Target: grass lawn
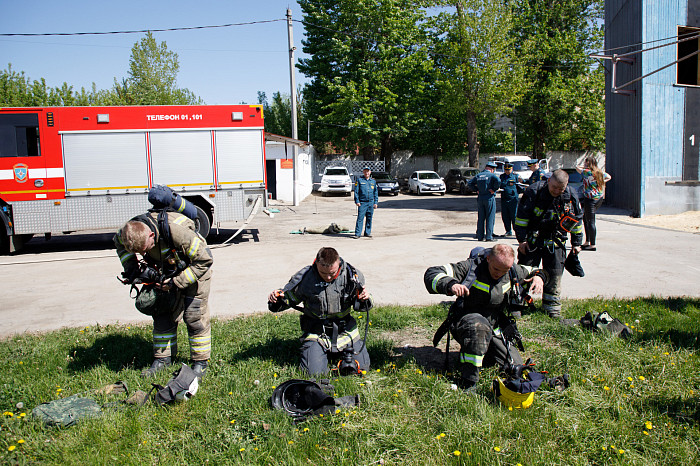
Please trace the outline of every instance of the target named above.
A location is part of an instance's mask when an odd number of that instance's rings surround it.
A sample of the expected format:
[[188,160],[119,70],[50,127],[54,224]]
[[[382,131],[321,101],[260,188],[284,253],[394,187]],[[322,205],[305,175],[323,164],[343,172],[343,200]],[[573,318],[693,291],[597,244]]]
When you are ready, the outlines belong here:
[[[590,300],[565,302],[564,317],[579,318],[588,310],[607,311],[635,328],[630,340],[563,326],[540,313],[525,315],[519,324],[528,357],[553,375],[570,374],[572,386],[561,393],[547,388],[537,392],[532,408],[512,411],[495,402],[490,388],[496,369],[484,369],[476,396],[451,389],[453,375],[433,368],[423,356],[434,353],[429,339],[446,314],[446,307],[386,307],[372,310],[368,344],[373,366],[364,377],[332,378],[338,396],[360,394],[361,406],[296,424],[267,404],[274,387],[289,378],[304,378],[297,368],[299,330],[297,312],[213,321],[214,354],[207,378],[192,401],[162,408],[149,403],[140,408],[124,405],[104,409],[104,415],[62,429],[46,427],[31,417],[31,410],[40,403],[85,392],[102,404],[122,400],[124,395],[97,395],[90,392],[121,379],[133,390],[151,388],[138,374],[151,360],[151,326],[108,325],[22,335],[0,341],[0,412],[0,463],[5,464],[271,464],[407,464],[430,465],[457,464],[549,465],[618,464],[700,464],[700,430],[698,426],[700,299],[639,298],[634,300]],[[186,362],[188,348],[184,325],[179,329],[180,355]],[[154,381],[165,385],[170,375],[164,372]],[[401,341],[414,341],[408,349]]]

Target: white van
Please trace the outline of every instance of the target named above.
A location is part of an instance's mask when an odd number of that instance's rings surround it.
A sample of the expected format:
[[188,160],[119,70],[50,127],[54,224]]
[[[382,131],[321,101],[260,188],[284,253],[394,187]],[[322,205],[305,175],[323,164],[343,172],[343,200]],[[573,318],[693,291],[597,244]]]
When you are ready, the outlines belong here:
[[[526,181],[532,173],[527,166],[527,162],[531,158],[524,155],[509,155],[507,156],[493,156],[489,157],[489,162],[493,162],[496,163],[496,168],[495,172],[498,176],[504,172],[504,164],[509,163],[513,165],[513,173],[517,174]],[[540,159],[539,162],[540,169],[544,171],[548,171],[548,164],[546,159]]]

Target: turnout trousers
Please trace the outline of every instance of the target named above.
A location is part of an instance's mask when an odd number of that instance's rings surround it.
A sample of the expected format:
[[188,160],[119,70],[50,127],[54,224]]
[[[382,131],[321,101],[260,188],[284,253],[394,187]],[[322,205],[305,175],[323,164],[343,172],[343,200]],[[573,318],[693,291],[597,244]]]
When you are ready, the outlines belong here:
[[500,329],[494,329],[487,318],[477,313],[471,313],[465,315],[451,327],[451,333],[456,341],[461,345],[460,358],[462,369],[462,378],[470,382],[476,383],[479,379],[480,368],[496,365],[502,365],[508,360],[513,364],[522,364],[523,360],[517,348],[511,345],[507,348],[501,335]]
[[535,250],[524,254],[518,251],[518,263],[522,265],[537,267],[542,263],[542,268],[549,274],[549,280],[544,287],[542,298],[542,306],[551,318],[561,318],[561,281],[564,270],[564,263],[566,259],[566,249],[557,246],[549,242]]
[[179,322],[184,321],[187,327],[190,345],[190,356],[193,361],[207,361],[211,355],[211,333],[210,314],[208,304],[208,298],[210,290],[211,274],[208,279],[199,280],[185,289],[179,290],[179,297],[175,308],[172,313],[154,316],[153,333],[153,350],[155,358],[171,357],[177,355],[177,329]]
[[[317,340],[305,340],[302,344],[300,351],[301,358],[300,367],[311,375],[324,375],[329,373],[329,359],[343,358],[343,351],[333,352],[325,347]],[[366,347],[363,343],[363,339],[353,342],[352,348],[355,353],[354,358],[359,364],[361,370],[368,370],[370,366],[370,358]]]

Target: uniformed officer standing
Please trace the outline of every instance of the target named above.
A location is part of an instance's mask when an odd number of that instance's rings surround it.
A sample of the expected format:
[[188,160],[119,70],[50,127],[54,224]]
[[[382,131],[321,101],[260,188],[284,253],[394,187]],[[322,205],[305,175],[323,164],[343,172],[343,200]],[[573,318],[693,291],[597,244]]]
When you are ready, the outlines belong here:
[[369,369],[370,361],[367,349],[360,336],[357,324],[351,313],[357,300],[366,302],[370,297],[364,286],[364,277],[360,272],[342,259],[334,248],[323,247],[318,252],[312,265],[303,268],[293,276],[284,288],[274,290],[268,297],[269,309],[273,312],[278,312],[302,303],[300,322],[303,333],[301,351],[301,368],[312,375],[320,375],[328,373],[328,365],[329,355],[350,355],[352,374]]
[[362,232],[363,222],[365,223],[364,236],[371,237],[373,212],[378,203],[378,193],[376,181],[371,176],[371,169],[368,167],[363,167],[363,177],[357,179],[354,185],[354,197],[358,212],[356,223],[354,238],[361,238]]
[[496,205],[495,194],[500,185],[500,180],[494,173],[496,166],[494,162],[488,162],[484,170],[478,174],[469,181],[469,185],[473,190],[477,190],[478,194],[477,202],[478,212],[476,237],[478,241],[493,241],[493,231],[495,220]]
[[158,212],[150,212],[134,218],[125,224],[114,237],[117,253],[124,269],[124,277],[131,280],[139,274],[141,267],[135,254],[141,255],[146,263],[162,275],[172,277],[155,286],[167,291],[175,287],[177,300],[171,312],[153,315],[153,348],[154,360],[150,367],[142,372],[142,377],[149,377],[166,368],[177,353],[177,324],[184,320],[187,326],[190,344],[190,355],[193,362],[192,368],[200,379],[204,378],[211,352],[211,329],[208,302],[212,272],[213,257],[205,240],[195,230],[195,223],[184,215],[174,212],[166,212],[169,235],[158,227]]
[[567,235],[571,235],[572,252],[576,254],[580,251],[583,238],[582,210],[576,195],[568,184],[568,174],[562,169],[553,172],[549,178],[531,185],[524,193],[518,205],[515,226],[515,231],[518,243],[518,264],[537,267],[542,262],[542,267],[548,274],[549,280],[545,286],[542,298],[542,305],[551,318],[560,318],[561,304],[561,283],[566,257],[566,247]]
[[539,181],[546,179],[545,176],[544,171],[540,169],[539,165],[539,161],[536,159],[530,159],[527,163],[528,168],[533,172],[529,178],[527,184],[531,185]]
[[517,183],[524,183],[523,179],[512,171],[513,165],[510,163],[504,163],[504,173],[500,175],[501,201],[501,214],[504,227],[506,232],[504,236],[512,236],[516,215],[519,197]]

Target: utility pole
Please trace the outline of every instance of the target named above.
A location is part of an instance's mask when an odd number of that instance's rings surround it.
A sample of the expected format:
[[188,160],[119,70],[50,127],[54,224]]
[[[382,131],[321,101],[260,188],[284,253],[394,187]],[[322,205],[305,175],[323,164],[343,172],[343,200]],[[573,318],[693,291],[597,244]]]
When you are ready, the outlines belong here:
[[[290,78],[291,112],[292,138],[298,140],[297,115],[296,85],[295,82],[295,64],[294,53],[295,49],[293,39],[292,12],[289,7],[286,13],[288,29],[289,63]],[[297,168],[297,156],[298,148],[297,144],[293,144],[293,205],[299,205],[299,201],[298,186],[299,182],[298,178],[299,172]]]

